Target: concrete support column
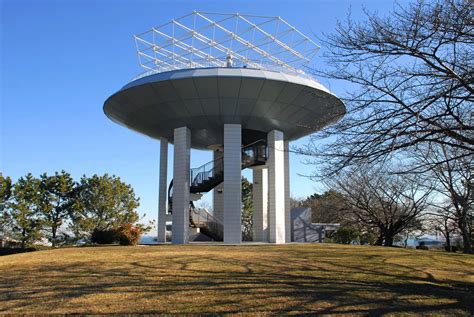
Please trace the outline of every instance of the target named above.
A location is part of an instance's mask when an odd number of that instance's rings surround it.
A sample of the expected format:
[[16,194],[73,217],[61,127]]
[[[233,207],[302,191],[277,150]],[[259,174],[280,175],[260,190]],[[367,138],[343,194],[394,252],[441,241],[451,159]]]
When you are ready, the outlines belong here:
[[166,204],[167,194],[167,176],[168,154],[168,140],[165,138],[160,138],[160,156],[159,179],[159,192],[158,215],[157,236],[157,240],[160,244],[166,242],[166,212],[167,208]]
[[190,130],[186,127],[182,127],[174,129],[174,155],[173,178],[173,214],[172,237],[173,244],[184,244],[188,242],[189,234],[189,218],[190,186],[189,182],[190,176],[190,156],[191,134]]
[[274,243],[285,243],[285,181],[284,146],[284,134],[280,131],[274,130],[269,132],[267,137],[268,147],[268,158],[267,162],[268,168],[268,188],[269,222],[268,226],[269,234],[269,242]]
[[242,236],[241,219],[242,200],[241,187],[241,124],[225,124],[224,127],[224,243],[241,243]]
[[[222,222],[223,222],[224,216],[224,184],[222,181],[222,183],[216,186],[213,190],[213,212],[215,217]],[[214,158],[213,156],[214,161],[215,161],[223,157],[223,151],[214,151]]]
[[268,176],[268,172],[267,168],[254,168],[253,171],[253,235],[253,241],[264,242],[268,242]]
[[291,241],[291,217],[290,194],[290,180],[289,147],[289,141],[284,141],[284,175],[285,197],[285,239],[287,243]]

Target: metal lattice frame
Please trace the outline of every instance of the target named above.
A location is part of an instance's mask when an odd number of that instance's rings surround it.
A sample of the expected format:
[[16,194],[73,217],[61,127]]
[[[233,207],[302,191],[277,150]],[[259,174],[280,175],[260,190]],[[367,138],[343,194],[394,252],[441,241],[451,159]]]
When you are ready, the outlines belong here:
[[151,72],[161,72],[180,69],[229,66],[229,58],[232,66],[266,69],[273,69],[278,68],[292,73],[305,74],[301,69],[305,64],[309,64],[319,49],[317,44],[281,18],[249,15],[209,13],[194,12],[138,35],[134,35],[140,66]]

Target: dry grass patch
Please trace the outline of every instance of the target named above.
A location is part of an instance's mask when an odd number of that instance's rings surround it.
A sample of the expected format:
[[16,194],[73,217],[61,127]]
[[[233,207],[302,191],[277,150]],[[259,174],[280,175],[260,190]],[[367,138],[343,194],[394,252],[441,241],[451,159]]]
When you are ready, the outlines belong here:
[[239,246],[209,245],[120,247],[69,248],[0,257],[0,312],[33,313],[210,313],[238,312],[263,314],[294,313],[420,315],[450,315],[471,316],[474,311],[474,256],[392,248],[331,245],[245,245]]

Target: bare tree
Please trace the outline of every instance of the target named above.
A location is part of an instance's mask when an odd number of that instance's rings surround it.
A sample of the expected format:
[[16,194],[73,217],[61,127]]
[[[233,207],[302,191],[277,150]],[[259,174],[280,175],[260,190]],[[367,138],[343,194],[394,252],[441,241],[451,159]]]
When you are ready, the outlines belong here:
[[395,240],[403,243],[403,247],[407,248],[409,238],[412,237],[418,238],[422,236],[426,232],[425,219],[425,214],[419,216],[414,220],[403,230],[395,237]]
[[[325,55],[328,68],[316,71],[317,75],[344,81],[352,92],[343,97],[347,110],[346,116],[336,124],[312,136],[308,145],[294,150],[310,156],[310,161],[322,167],[319,176],[333,175],[346,167],[363,162],[373,164],[382,162],[408,149],[412,149],[421,144],[438,144],[463,150],[460,155],[467,156],[474,152],[474,117],[473,113],[474,91],[474,19],[473,2],[466,0],[449,0],[427,1],[420,0],[406,7],[398,5],[389,16],[383,17],[365,10],[366,21],[356,22],[349,15],[346,22],[338,24],[334,33],[321,40],[328,51]],[[334,141],[322,143],[318,141],[329,138]]]
[[451,250],[453,234],[455,234],[458,229],[456,218],[452,208],[451,208],[449,203],[447,206],[440,208],[435,209],[434,211],[427,214],[426,222],[429,229],[442,234],[445,239],[447,249]]
[[443,203],[438,206],[445,210],[444,215],[445,218],[449,217],[455,220],[462,236],[465,253],[473,253],[472,245],[474,209],[474,162],[472,153],[467,153],[464,149],[450,147],[443,145],[431,146],[429,153],[414,155],[415,161],[424,166],[432,166],[428,175],[433,181],[437,183],[435,190],[450,202],[447,206]]
[[316,223],[338,223],[343,226],[348,225],[352,225],[354,221],[350,217],[351,213],[347,208],[347,204],[344,203],[344,196],[340,193],[332,189],[330,189],[322,194],[314,194],[299,202],[299,207],[309,207],[312,211],[312,221]]
[[350,212],[349,217],[354,218],[359,227],[364,227],[368,230],[377,230],[379,234],[376,245],[392,246],[396,235],[413,226],[418,219],[426,209],[429,204],[428,199],[431,192],[418,182],[414,182],[403,175],[397,175],[384,170],[359,167],[340,174],[328,182],[328,186],[332,187],[344,196],[344,202]]

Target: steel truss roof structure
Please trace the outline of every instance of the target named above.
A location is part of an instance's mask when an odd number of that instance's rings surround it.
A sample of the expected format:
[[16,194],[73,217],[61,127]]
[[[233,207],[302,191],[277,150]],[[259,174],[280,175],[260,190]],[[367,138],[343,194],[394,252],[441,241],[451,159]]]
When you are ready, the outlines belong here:
[[290,73],[305,74],[301,68],[306,64],[310,63],[319,49],[318,45],[280,17],[272,17],[249,15],[196,12],[192,13],[134,36],[140,65],[150,73],[156,73],[181,69],[231,66],[264,69],[279,69]]

